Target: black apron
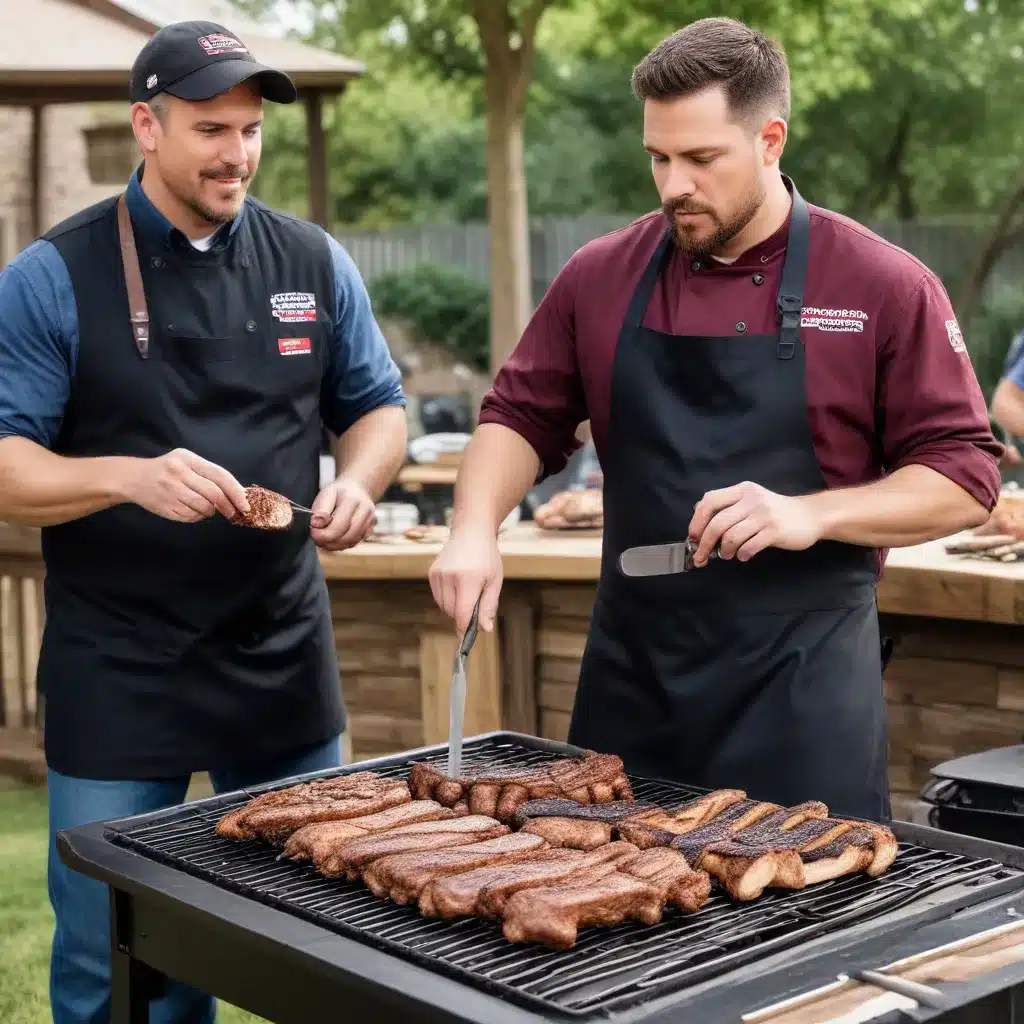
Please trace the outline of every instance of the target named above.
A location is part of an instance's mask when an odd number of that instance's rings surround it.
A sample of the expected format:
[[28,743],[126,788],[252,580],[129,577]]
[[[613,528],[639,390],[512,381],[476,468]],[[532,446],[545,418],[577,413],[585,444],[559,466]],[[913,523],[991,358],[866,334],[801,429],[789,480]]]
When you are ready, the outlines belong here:
[[808,207],[793,187],[793,213],[778,303],[779,335],[675,336],[641,326],[656,282],[674,247],[671,228],[660,242],[629,303],[614,359],[604,485],[604,536],[601,575],[570,728],[570,743],[622,756],[628,771],[708,788],[740,788],[751,796],[788,805],[812,799],[825,801],[833,813],[883,820],[889,817],[887,734],[875,589],[874,550],[825,540],[800,553],[768,548],[746,562],[715,559],[702,568],[673,575],[626,578],[618,568],[618,556],[629,547],[683,541],[696,504],[706,492],[750,480],[780,494],[795,495],[826,489],[809,427],[800,322],[810,231]]
[[[39,664],[39,682],[46,699],[45,740],[48,765],[61,773],[96,778],[160,778],[269,760],[324,741],[343,730],[344,720],[327,588],[306,517],[297,516],[289,530],[270,532],[235,526],[219,515],[193,525],[166,520],[132,504],[125,504],[43,531],[47,617]],[[118,248],[117,207],[112,199],[52,233],[74,285],[81,338],[69,404],[55,450],[70,457],[116,455],[149,458],[183,447],[223,466],[243,484],[260,483],[308,506],[319,491],[320,398],[333,330],[333,265],[323,232],[251,204],[229,241],[205,253],[134,230],[150,330],[132,330],[125,276],[132,268]],[[299,311],[279,315],[280,303]]]

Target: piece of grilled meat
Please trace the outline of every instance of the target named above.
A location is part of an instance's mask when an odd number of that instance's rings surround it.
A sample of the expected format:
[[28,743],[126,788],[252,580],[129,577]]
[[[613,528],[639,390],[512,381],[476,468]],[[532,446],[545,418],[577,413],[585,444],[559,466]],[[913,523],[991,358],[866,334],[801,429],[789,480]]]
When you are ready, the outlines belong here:
[[395,779],[388,779],[369,772],[357,773],[319,780],[265,793],[223,816],[215,829],[220,837],[238,840],[265,838],[274,841],[285,838],[301,826],[315,821],[334,820],[366,816],[412,800],[406,781]]
[[484,816],[465,816],[404,826],[386,832],[336,841],[317,864],[319,870],[327,877],[344,875],[351,880],[358,878],[363,869],[378,859],[393,854],[460,846],[495,838],[508,833],[510,829],[495,819]]
[[625,801],[584,805],[568,799],[538,799],[526,802],[517,810],[514,821],[521,831],[539,835],[554,847],[576,849],[585,851],[595,849],[611,841],[613,825],[625,819],[643,821],[650,815],[665,813],[656,805]]
[[544,848],[546,844],[539,837],[515,833],[508,833],[489,840],[466,845],[455,849],[442,849],[426,852],[412,852],[382,857],[374,861],[363,873],[363,882],[379,897],[387,896],[395,902],[403,904],[418,900],[424,888],[433,880],[491,864],[512,863]]
[[661,921],[665,900],[660,889],[634,876],[617,871],[605,874],[599,866],[591,875],[585,872],[562,885],[522,890],[512,894],[505,906],[503,932],[508,941],[515,943],[535,942],[559,949],[571,948],[575,943],[579,928],[598,925],[611,926],[631,919],[653,926]]
[[617,861],[635,857],[639,851],[629,843],[613,843],[591,853],[574,850],[546,849],[509,864],[487,866],[450,876],[432,879],[423,890],[419,899],[419,908],[425,915],[451,918],[476,914],[487,918],[500,919],[507,899],[515,892],[522,889],[561,883],[586,870],[604,866],[607,872],[614,871]]
[[446,806],[456,808],[464,799],[469,813],[491,815],[505,822],[512,822],[519,808],[530,799],[563,798],[582,804],[605,803],[619,799],[632,801],[632,791],[621,760],[617,756],[588,752],[583,759],[568,758],[528,769],[490,770],[476,774],[467,772],[461,779],[451,779],[435,766],[422,762],[413,764],[409,778],[410,788],[416,798],[433,799]]
[[283,855],[298,861],[312,860],[315,864],[326,858],[340,841],[365,835],[395,830],[404,826],[431,821],[452,819],[456,816],[454,811],[430,800],[416,800],[389,808],[375,814],[344,820],[314,823],[303,827],[291,835],[284,846]]

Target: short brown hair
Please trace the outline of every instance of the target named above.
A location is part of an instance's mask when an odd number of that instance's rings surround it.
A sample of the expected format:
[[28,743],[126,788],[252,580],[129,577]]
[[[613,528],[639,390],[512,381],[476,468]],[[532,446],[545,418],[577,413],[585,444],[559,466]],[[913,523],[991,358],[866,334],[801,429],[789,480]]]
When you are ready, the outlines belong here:
[[731,112],[735,118],[743,120],[769,114],[788,120],[790,109],[790,80],[787,60],[783,49],[778,42],[734,19],[718,17],[695,21],[668,37],[652,50],[633,71],[631,88],[638,99],[669,100],[694,94],[716,86],[724,88]]

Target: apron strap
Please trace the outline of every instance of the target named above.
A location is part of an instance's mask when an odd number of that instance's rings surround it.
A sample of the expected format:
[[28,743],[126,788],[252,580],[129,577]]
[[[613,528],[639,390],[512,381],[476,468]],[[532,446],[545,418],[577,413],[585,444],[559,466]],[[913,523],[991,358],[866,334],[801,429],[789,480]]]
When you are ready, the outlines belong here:
[[669,257],[673,240],[673,227],[669,226],[659,243],[647,265],[641,278],[632,295],[622,329],[638,329],[641,325],[658,278]]
[[[791,223],[777,304],[780,332],[776,355],[781,359],[792,358],[800,341],[800,324],[808,262],[810,235],[810,219],[807,205],[794,184],[790,183],[792,199]],[[652,255],[631,298],[623,327],[634,330],[640,328],[658,278],[671,253],[674,239],[672,227],[669,226]]]
[[777,347],[777,356],[781,359],[791,359],[800,341],[800,325],[808,261],[810,234],[810,219],[807,205],[793,183],[792,188],[792,214],[786,254],[777,302],[777,309],[780,326],[780,335]]
[[130,309],[130,321],[137,348],[142,358],[148,358],[149,338],[149,315],[130,215],[127,206],[126,197],[123,192],[118,199],[117,208],[118,229],[123,268]]

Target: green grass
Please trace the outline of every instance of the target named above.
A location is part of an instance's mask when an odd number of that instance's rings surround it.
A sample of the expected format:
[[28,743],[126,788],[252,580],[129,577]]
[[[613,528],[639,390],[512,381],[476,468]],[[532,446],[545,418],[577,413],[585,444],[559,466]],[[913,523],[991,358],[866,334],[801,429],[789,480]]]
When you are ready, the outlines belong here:
[[[19,785],[0,780],[0,1021],[4,1024],[49,1024],[48,978],[50,945],[52,937],[53,919],[46,888],[47,815],[45,788]],[[261,1019],[231,1006],[220,1004],[217,1024],[259,1024]]]

